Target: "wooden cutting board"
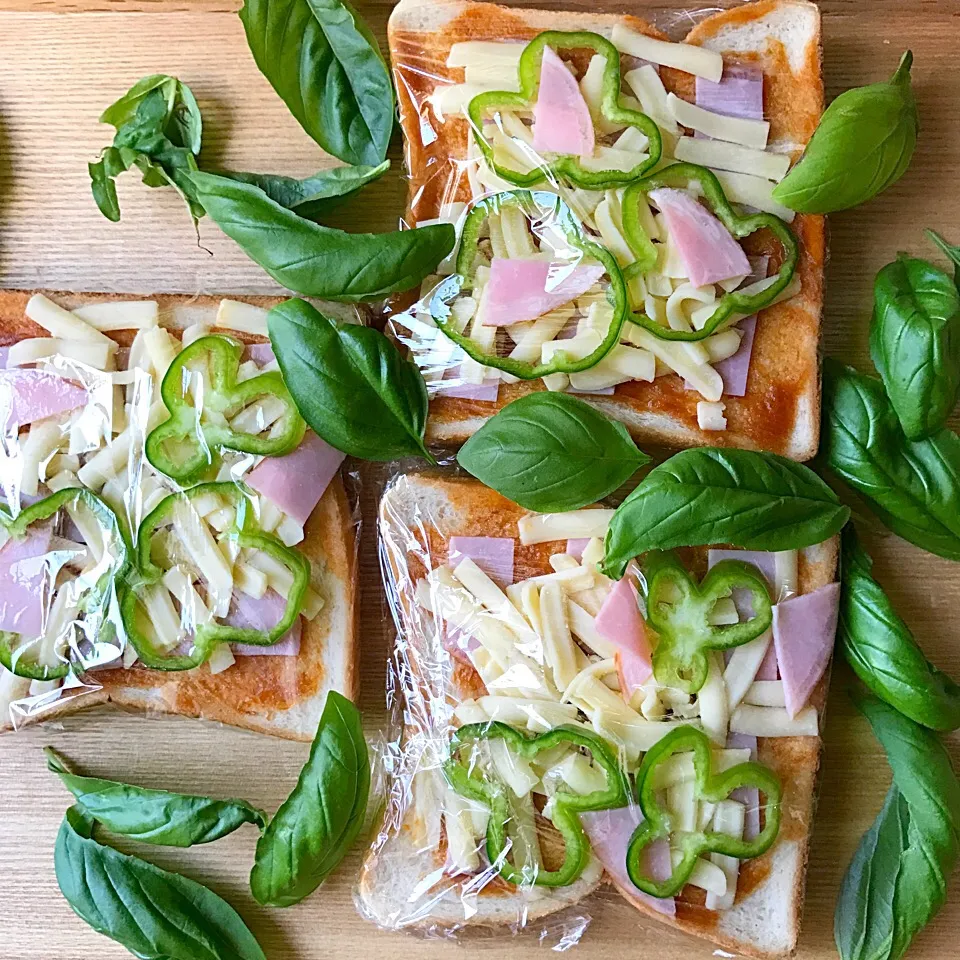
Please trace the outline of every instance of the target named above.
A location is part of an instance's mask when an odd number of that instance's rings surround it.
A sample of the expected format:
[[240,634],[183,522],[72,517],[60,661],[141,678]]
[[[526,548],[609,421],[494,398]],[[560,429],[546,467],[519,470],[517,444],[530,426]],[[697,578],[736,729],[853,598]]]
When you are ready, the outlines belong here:
[[[208,222],[201,223],[199,243],[176,195],[142,187],[132,174],[119,182],[123,221],[115,226],[101,218],[90,197],[85,167],[113,133],[97,124],[98,112],[144,74],[167,71],[191,83],[206,120],[204,165],[304,175],[327,163],[254,67],[231,0],[0,0],[0,286],[83,290],[272,293],[276,286]],[[243,797],[273,811],[293,785],[308,748],[174,717],[146,719],[104,707],[58,724],[0,738],[0,960],[103,960],[130,956],[75,918],[57,891],[51,853],[68,796],[45,770],[40,747],[50,742],[90,773],[176,790]],[[913,167],[901,184],[866,207],[831,218],[832,259],[828,269],[825,352],[866,365],[872,276],[901,249],[930,255],[920,232],[929,225],[960,241],[960,72],[952,67],[960,30],[959,0],[826,0],[823,4],[828,94],[889,75],[906,45],[916,53],[914,77],[923,130]],[[281,911],[256,907],[246,885],[256,834],[247,828],[217,844],[186,851],[150,849],[151,860],[205,881],[234,904],[254,930],[271,960],[318,960],[330,957],[454,958],[455,944],[380,932],[356,915],[351,897],[359,850],[320,892],[300,906]],[[845,694],[852,675],[838,665],[829,708],[821,798],[811,854],[806,913],[799,957],[806,960],[833,958],[832,916],[840,879],[859,838],[879,808],[890,776],[884,758]],[[957,677],[960,673],[960,569],[878,531],[868,539],[882,580],[933,660]],[[371,523],[380,470],[365,469],[362,565],[362,704],[373,740],[384,718],[384,676],[389,640]],[[586,904],[593,920],[577,952],[585,960],[617,956],[664,960],[709,957],[711,947],[652,926],[613,897]],[[351,229],[391,229],[402,212],[404,190],[395,143],[395,170],[342,213],[340,224]],[[913,947],[912,960],[956,957],[960,930],[959,877],[948,905]],[[604,9],[656,14],[659,25],[684,32],[689,19],[650,3],[601,0]],[[357,4],[382,38],[391,3],[373,0]],[[542,954],[534,936],[526,935],[507,947],[518,958]],[[597,0],[559,1],[552,5],[595,11]],[[960,763],[960,736],[948,740],[955,762]]]

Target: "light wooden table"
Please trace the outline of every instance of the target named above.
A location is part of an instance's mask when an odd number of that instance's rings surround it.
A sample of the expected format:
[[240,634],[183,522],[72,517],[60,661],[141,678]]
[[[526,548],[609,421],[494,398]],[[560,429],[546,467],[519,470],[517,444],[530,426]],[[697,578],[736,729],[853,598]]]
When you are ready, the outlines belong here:
[[[183,292],[274,292],[272,283],[208,222],[201,225],[199,246],[186,215],[172,191],[148,191],[131,175],[120,179],[123,221],[115,226],[101,218],[89,196],[86,166],[113,132],[96,124],[99,111],[140,76],[158,71],[175,74],[191,84],[204,110],[206,164],[304,175],[326,163],[252,64],[231,0],[0,0],[0,286]],[[292,786],[308,748],[178,718],[148,720],[105,708],[0,741],[0,960],[100,960],[130,956],[76,919],[58,893],[52,863],[53,842],[68,797],[44,767],[40,746],[51,742],[89,772],[171,789],[243,797],[274,810]],[[952,0],[825,0],[823,6],[828,93],[889,75],[907,45],[916,53],[914,80],[924,129],[912,169],[900,185],[867,207],[831,218],[832,259],[828,269],[825,351],[864,365],[872,276],[900,249],[926,253],[921,228],[931,225],[960,240],[960,75],[955,62],[960,34],[960,1]],[[217,844],[188,851],[150,849],[150,859],[206,881],[235,905],[254,929],[271,960],[316,960],[331,957],[453,958],[453,944],[380,933],[354,913],[351,890],[360,851],[310,901],[283,912],[256,907],[245,885],[256,834],[246,828]],[[879,807],[889,778],[884,758],[846,696],[851,674],[842,666],[834,672],[819,815],[813,840],[801,959],[833,957],[832,915],[839,882],[856,844]],[[883,534],[869,537],[879,575],[933,660],[960,677],[960,569]],[[594,920],[577,952],[579,957],[697,958],[710,956],[710,947],[671,936],[612,901],[590,905]],[[384,717],[383,681],[388,643],[373,538],[370,527],[363,538],[362,702],[372,738]],[[354,229],[391,227],[403,209],[398,145],[394,145],[395,171],[344,212],[341,225]],[[948,906],[914,945],[913,960],[957,957],[960,937],[960,877]],[[391,4],[376,0],[358,5],[382,37]],[[541,949],[529,935],[506,948],[519,958]],[[606,1],[605,8],[639,11],[650,3]],[[376,478],[368,473],[366,516],[369,523]],[[949,749],[960,764],[960,736],[952,736]],[[596,0],[559,4],[596,10]]]

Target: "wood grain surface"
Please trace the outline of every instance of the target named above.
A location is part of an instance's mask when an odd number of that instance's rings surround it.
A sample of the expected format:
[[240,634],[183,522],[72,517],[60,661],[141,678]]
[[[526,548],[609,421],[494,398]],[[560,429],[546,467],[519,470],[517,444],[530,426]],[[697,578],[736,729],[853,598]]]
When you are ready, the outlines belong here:
[[[0,0],[0,286],[136,292],[276,292],[274,284],[209,223],[201,223],[199,243],[176,195],[146,188],[133,175],[120,178],[121,224],[101,219],[89,195],[86,166],[113,133],[96,122],[99,112],[141,75],[157,72],[175,73],[192,86],[205,115],[204,164],[304,175],[330,162],[298,127],[255,68],[232,2],[214,0]],[[52,844],[69,797],[45,770],[40,748],[50,742],[89,772],[164,788],[243,797],[272,811],[292,787],[308,748],[199,722],[132,716],[101,707],[58,724],[0,738],[0,960],[106,960],[130,956],[76,919],[58,893],[53,871]],[[921,228],[933,226],[960,241],[960,75],[953,62],[960,35],[960,1],[952,0],[823,0],[827,94],[889,75],[906,45],[915,52],[914,80],[923,131],[911,171],[897,187],[863,208],[831,218],[832,258],[828,268],[824,351],[866,365],[871,283],[876,270],[900,249],[930,255]],[[250,897],[246,881],[257,834],[249,827],[216,844],[185,851],[149,849],[150,859],[207,882],[235,905],[256,932],[270,960],[319,960],[331,957],[453,958],[454,943],[380,932],[356,915],[351,893],[360,850],[319,893],[301,905],[284,911],[260,909]],[[819,814],[813,840],[800,959],[833,958],[832,916],[840,879],[859,838],[879,808],[890,776],[884,758],[845,694],[852,675],[839,664],[833,678]],[[877,558],[877,573],[933,660],[955,676],[960,675],[960,575],[956,567],[874,529],[867,542]],[[582,960],[616,957],[671,960],[712,956],[709,945],[664,932],[610,896],[584,905],[593,920],[576,952]],[[373,742],[384,720],[384,680],[389,638],[370,519],[382,470],[363,469],[365,528],[362,551],[361,698]],[[393,228],[402,212],[404,187],[394,144],[395,170],[341,213],[339,225],[353,230]],[[960,955],[960,882],[942,913],[914,944],[912,960],[939,960]],[[636,0],[599,0],[604,9],[651,12],[659,25],[685,32],[690,17]],[[356,4],[382,38],[391,4],[378,0]],[[503,948],[519,959],[544,951],[534,935]],[[948,739],[954,761],[960,763],[960,736]],[[598,1],[554,3],[590,11]]]

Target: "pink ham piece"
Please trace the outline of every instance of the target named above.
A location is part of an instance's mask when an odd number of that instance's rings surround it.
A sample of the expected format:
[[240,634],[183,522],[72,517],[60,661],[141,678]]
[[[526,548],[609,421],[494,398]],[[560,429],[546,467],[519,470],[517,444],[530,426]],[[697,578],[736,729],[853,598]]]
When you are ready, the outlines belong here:
[[[674,898],[655,898],[636,888],[626,871],[626,850],[635,829],[644,820],[640,807],[636,804],[616,809],[584,812],[580,814],[580,820],[594,853],[621,892],[636,903],[668,916],[675,916],[676,911]],[[650,844],[645,851],[644,864],[644,873],[654,880],[661,881],[669,877],[672,870],[669,846],[665,839]]]
[[580,266],[569,262],[504,258],[494,258],[491,262],[489,278],[481,301],[483,324],[489,326],[505,326],[536,319],[544,314],[581,296],[599,281],[604,274],[604,267],[599,264]]
[[648,680],[652,673],[652,653],[639,606],[637,589],[628,577],[624,576],[614,584],[604,601],[595,619],[595,626],[598,632],[617,647],[615,657],[622,690],[627,699]]
[[0,422],[9,427],[14,425],[19,426],[76,409],[86,404],[88,395],[85,389],[58,375],[40,370],[15,368],[0,371]]
[[696,287],[750,274],[750,264],[741,246],[723,224],[699,202],[684,191],[672,188],[661,188],[650,192],[649,196],[663,215],[669,235],[686,267],[691,281]]
[[833,650],[839,611],[840,585],[834,581],[810,593],[791,598],[776,605],[773,612],[773,633],[778,665],[784,688],[785,701],[788,714],[792,719],[805,706],[813,690],[823,675]]
[[573,556],[577,559],[581,559],[584,550],[589,543],[589,538],[576,538],[567,540],[566,549],[566,553]]
[[53,530],[49,524],[37,524],[28,530],[26,536],[20,539],[8,541],[0,551],[0,630],[21,634],[28,638],[38,637],[42,634],[45,609],[45,586],[50,580],[48,565],[44,559],[50,548]]
[[449,371],[448,375],[438,385],[437,393],[446,396],[463,399],[495,402],[498,398],[500,379],[485,379],[481,384],[473,384],[460,381],[460,364]]
[[256,343],[252,344],[247,344],[242,355],[244,360],[253,360],[258,366],[263,366],[275,360],[275,355],[270,343]]
[[[757,787],[739,787],[730,794],[731,798],[743,804],[745,808],[744,839],[751,840],[760,834],[760,795]],[[727,749],[747,749],[751,750],[750,759],[756,762],[758,755],[758,742],[756,736],[736,733],[728,733],[726,745]],[[772,643],[770,649],[774,649]]]
[[279,457],[266,457],[244,478],[247,484],[293,518],[299,525],[304,526],[345,458],[345,454],[332,447],[309,429],[299,446],[289,454]]
[[545,46],[541,62],[540,78],[537,99],[534,106],[533,149],[539,153],[555,153],[579,156],[592,156],[595,146],[595,134],[591,114],[576,79],[553,49]]
[[779,673],[777,656],[775,643],[771,642],[768,646],[764,657],[759,666],[754,680],[775,680],[779,679]]
[[[282,596],[273,590],[267,590],[263,597],[258,599],[239,591],[234,593],[229,612],[223,622],[235,627],[266,631],[272,629],[279,621],[285,610],[286,602]],[[262,646],[254,644],[233,644],[232,649],[235,654],[243,656],[295,656],[299,653],[301,640],[302,628],[301,618],[298,617],[291,628],[276,644],[269,646]]]
[[731,64],[725,66],[721,80],[716,82],[700,77],[696,77],[696,92],[695,101],[698,106],[718,114],[746,119],[763,120],[763,72],[757,68]]
[[776,583],[776,562],[774,553],[762,551],[753,551],[729,549],[709,549],[708,554],[708,570],[721,561],[732,559],[753,565],[763,575],[772,590]]
[[746,318],[739,323],[738,328],[742,334],[740,345],[736,353],[725,359],[714,364],[714,369],[720,374],[723,384],[723,396],[742,397],[746,395],[752,353],[756,330],[757,319],[756,314]]
[[448,565],[454,569],[464,558],[469,558],[503,590],[514,582],[514,558],[515,542],[513,538],[455,536],[450,538],[448,549]]

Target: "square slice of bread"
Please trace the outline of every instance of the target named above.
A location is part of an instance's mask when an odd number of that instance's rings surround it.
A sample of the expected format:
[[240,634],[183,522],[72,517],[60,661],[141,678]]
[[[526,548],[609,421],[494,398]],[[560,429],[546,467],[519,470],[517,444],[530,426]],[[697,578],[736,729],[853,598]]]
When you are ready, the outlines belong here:
[[[638,442],[670,446],[723,445],[772,451],[802,461],[814,456],[818,443],[820,410],[819,345],[826,250],[825,223],[822,216],[798,215],[792,225],[802,251],[797,272],[802,287],[796,296],[760,312],[746,397],[724,396],[726,431],[704,431],[697,422],[698,392],[686,389],[679,375],[661,376],[651,383],[635,381],[616,387],[613,395],[582,397],[626,425]],[[470,132],[464,115],[448,115],[440,123],[427,99],[441,85],[464,82],[463,68],[445,66],[452,45],[467,41],[528,41],[544,30],[586,30],[609,36],[616,24],[665,40],[653,25],[630,15],[510,8],[464,0],[401,0],[389,20],[389,47],[395,73],[410,176],[409,219],[413,223],[438,217],[442,203],[471,199],[465,167]],[[818,5],[806,0],[760,0],[705,17],[684,40],[722,53],[726,62],[756,65],[764,71],[764,114],[770,123],[770,148],[797,159],[814,131],[823,109],[820,21]],[[486,420],[513,399],[544,386],[541,380],[500,385],[497,402],[441,396],[431,399],[428,436],[435,441],[458,444],[469,438]],[[693,76],[665,67],[660,70],[665,86],[687,100],[694,99]]]
[[[494,874],[487,884],[443,876],[444,854],[429,842],[430,831],[416,802],[415,774],[434,767],[449,734],[452,709],[462,700],[482,696],[487,691],[473,668],[444,652],[431,618],[418,605],[415,594],[416,580],[447,560],[451,536],[517,538],[517,521],[528,512],[475,480],[427,471],[399,476],[385,492],[380,504],[379,531],[388,593],[398,622],[397,654],[403,669],[406,725],[390,782],[382,825],[361,872],[359,902],[364,914],[384,926],[485,925],[514,923],[523,915],[530,923],[552,911],[571,906],[597,888],[594,875],[529,901]],[[798,938],[822,741],[820,737],[760,738],[759,759],[774,769],[784,785],[781,834],[769,852],[742,865],[736,903],[728,911],[712,912],[695,899],[680,899],[675,920],[661,915],[621,889],[625,901],[607,907],[621,924],[631,924],[629,903],[655,920],[708,939],[734,953],[763,958],[781,957],[794,949]],[[834,539],[799,552],[799,593],[810,592],[835,580],[838,540]],[[515,540],[514,580],[551,572],[550,555],[566,551],[565,540],[526,546]],[[707,549],[681,550],[682,559],[698,577],[706,571]],[[825,676],[811,697],[822,724],[828,680]]]
[[[303,541],[297,547],[312,561],[319,572],[324,605],[317,617],[303,623],[300,654],[296,657],[276,656],[238,657],[233,667],[213,676],[206,665],[191,671],[158,671],[136,665],[128,669],[100,669],[88,675],[90,687],[55,702],[52,706],[27,717],[17,716],[17,725],[54,719],[106,702],[140,711],[175,714],[208,719],[288,739],[310,741],[315,734],[328,690],[334,689],[353,699],[357,694],[356,655],[356,598],[357,558],[354,517],[340,476],[333,479],[305,526]],[[218,330],[214,325],[220,298],[165,295],[146,296],[106,294],[47,293],[54,302],[69,309],[93,303],[148,299],[158,301],[161,324],[177,336],[189,325],[200,323],[248,343],[264,339],[230,330]],[[50,334],[24,316],[24,308],[33,291],[1,291],[0,296],[0,348],[29,337],[42,337]],[[9,700],[27,695],[23,684],[8,674],[8,701],[0,704],[0,732],[12,729]],[[267,308],[279,302],[269,298],[243,298],[245,302]],[[111,336],[128,347],[134,331],[119,331]]]

